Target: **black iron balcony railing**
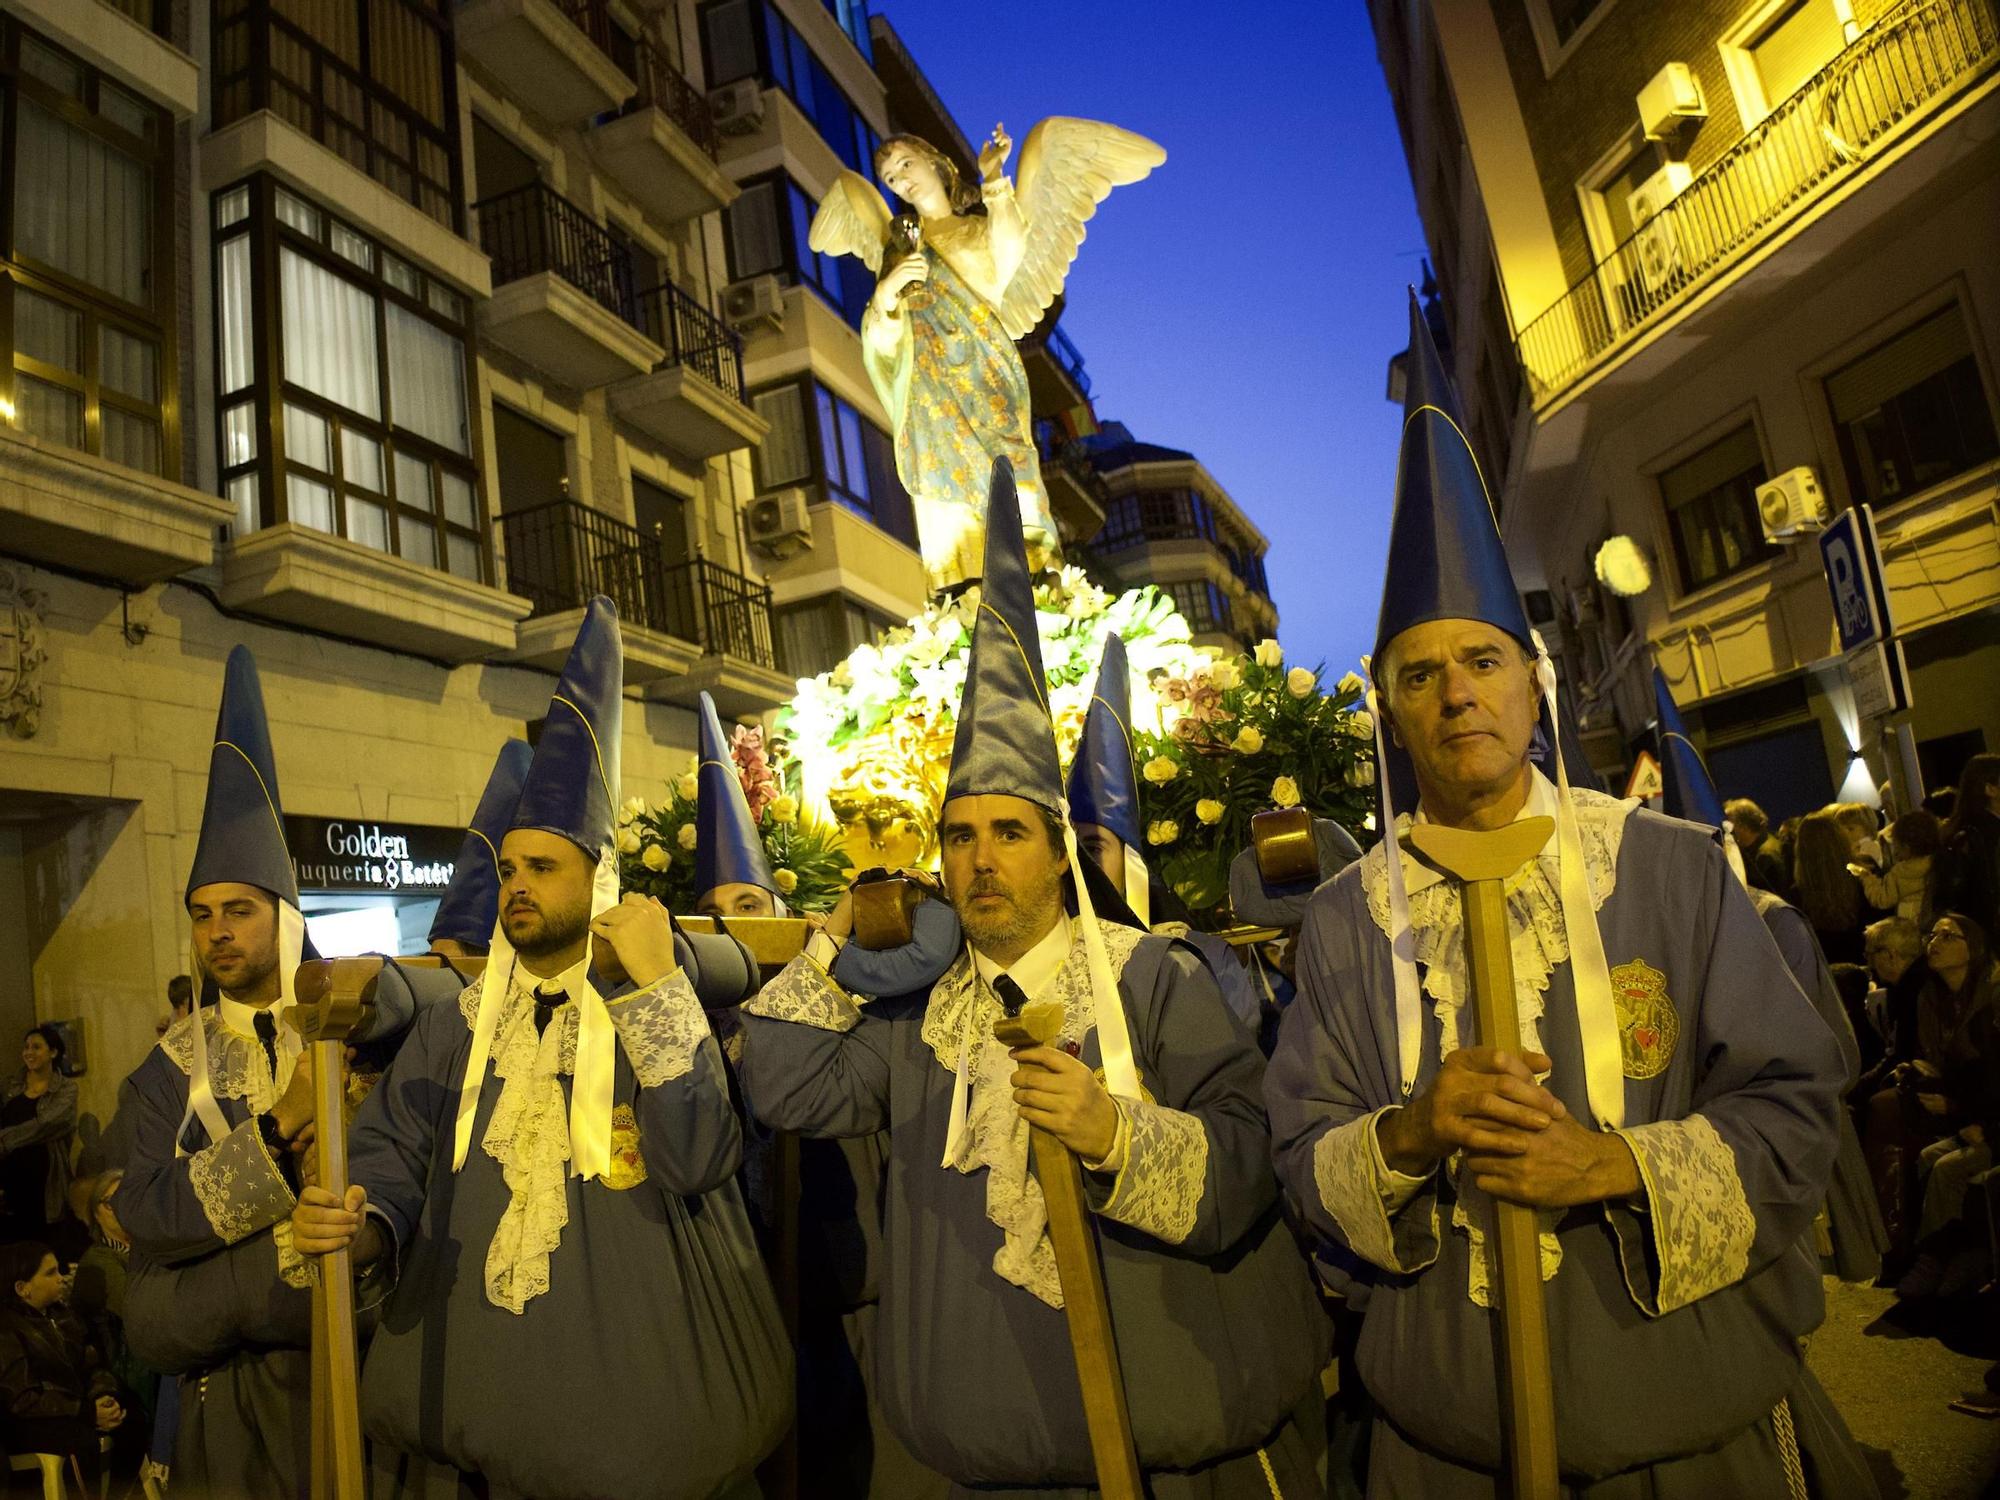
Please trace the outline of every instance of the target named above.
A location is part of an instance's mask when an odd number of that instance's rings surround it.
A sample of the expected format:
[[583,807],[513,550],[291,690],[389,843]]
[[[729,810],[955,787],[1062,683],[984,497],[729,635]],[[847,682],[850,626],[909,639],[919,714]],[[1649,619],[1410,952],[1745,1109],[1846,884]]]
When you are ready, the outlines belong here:
[[623,113],[646,107],[657,107],[713,161],[719,153],[719,138],[706,96],[695,88],[645,36],[635,38],[631,69],[639,90]]
[[[357,67],[351,38],[347,57],[283,14],[273,0],[217,0],[212,21],[214,117],[217,130],[260,110],[270,110],[442,225],[462,233],[463,172],[458,133],[457,72],[448,23],[429,0],[388,0],[374,12],[372,74]],[[143,0],[116,0],[118,8],[144,23],[151,7]]]
[[584,210],[538,181],[474,204],[481,247],[492,260],[492,282],[497,286],[540,272],[553,272],[612,312],[637,327],[631,262],[628,252]]
[[1082,355],[1058,323],[1050,328],[1046,342],[1048,351],[1058,365],[1069,377],[1086,399],[1091,393],[1091,382],[1085,370]]
[[1681,299],[1713,271],[1820,202],[1833,185],[1852,176],[1893,139],[2000,66],[2000,19],[1993,0],[1906,0],[1895,6],[1597,264],[1559,300],[1524,328],[1517,343],[1538,406],[1562,392],[1600,358]]
[[160,37],[169,38],[170,7],[166,0],[106,0],[113,8]]
[[685,366],[710,381],[740,404],[746,403],[741,337],[684,291],[668,282],[638,293],[636,324],[646,336],[667,350],[663,366]]
[[705,559],[669,563],[660,539],[576,501],[563,499],[539,506],[501,514],[501,529],[506,548],[509,591],[530,601],[536,616],[580,609],[597,593],[611,597],[624,623],[700,644],[705,654],[724,654],[773,668],[770,587]]

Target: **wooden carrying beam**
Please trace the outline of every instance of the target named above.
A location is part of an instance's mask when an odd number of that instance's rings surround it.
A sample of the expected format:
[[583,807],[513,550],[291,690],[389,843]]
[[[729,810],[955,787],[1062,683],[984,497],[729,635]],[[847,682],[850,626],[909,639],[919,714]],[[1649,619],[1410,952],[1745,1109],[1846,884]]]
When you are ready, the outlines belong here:
[[[1489,1199],[1494,1216],[1489,1232],[1494,1254],[1502,1372],[1501,1400],[1507,1468],[1513,1500],[1559,1500],[1560,1486],[1550,1347],[1540,1263],[1539,1226],[1533,1208]],[[1523,1051],[1516,1003],[1503,882],[1544,848],[1554,831],[1553,819],[1538,816],[1486,832],[1415,823],[1407,837],[1426,861],[1461,884],[1468,956],[1479,1042],[1516,1053]]]
[[781,917],[731,917],[723,918],[695,915],[674,917],[679,926],[688,933],[726,933],[741,942],[761,969],[780,968],[803,949],[812,931],[803,918]]
[[[1077,1369],[1100,1494],[1106,1500],[1143,1500],[1144,1493],[1097,1244],[1077,1158],[1059,1139],[1039,1128],[1030,1127],[1035,1170],[1044,1195],[1070,1339]],[[1064,1013],[1060,1004],[1028,1004],[1018,1017],[997,1019],[993,1034],[1004,1046],[1013,1047],[1047,1044],[1059,1033]]]

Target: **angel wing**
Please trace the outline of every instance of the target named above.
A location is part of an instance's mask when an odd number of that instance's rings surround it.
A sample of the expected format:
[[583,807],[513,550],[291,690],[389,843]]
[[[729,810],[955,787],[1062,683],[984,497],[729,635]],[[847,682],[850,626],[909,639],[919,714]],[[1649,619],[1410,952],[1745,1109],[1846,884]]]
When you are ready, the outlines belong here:
[[1024,256],[1004,294],[1000,317],[1009,336],[1017,339],[1034,328],[1063,287],[1085,233],[1084,225],[1113,187],[1138,182],[1166,159],[1165,150],[1149,139],[1110,124],[1069,117],[1051,117],[1038,123],[1028,134],[1019,161],[1017,199],[1028,229]]
[[808,242],[813,252],[854,255],[879,275],[893,216],[879,192],[864,178],[850,170],[842,170],[818,208],[809,229]]

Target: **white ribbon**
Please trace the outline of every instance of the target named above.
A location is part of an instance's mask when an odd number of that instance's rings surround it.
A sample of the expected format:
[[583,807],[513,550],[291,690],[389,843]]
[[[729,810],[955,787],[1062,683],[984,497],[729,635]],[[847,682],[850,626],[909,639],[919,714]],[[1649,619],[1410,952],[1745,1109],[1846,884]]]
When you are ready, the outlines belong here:
[[1124,866],[1124,895],[1127,903],[1142,925],[1150,931],[1150,876],[1142,854],[1134,846],[1122,845]]
[[[195,980],[190,1001],[192,1038],[188,1101],[176,1133],[175,1156],[187,1156],[184,1140],[190,1120],[199,1119],[212,1144],[220,1141],[232,1131],[213,1092],[206,1037],[200,1018],[201,979],[203,972],[191,951],[189,971]],[[296,970],[302,961],[306,926],[300,909],[276,895],[280,997],[277,1006],[276,1023],[289,1029],[288,1011],[296,1004],[295,991]],[[274,1099],[282,1095],[289,1080],[273,1077]]]
[[1555,672],[1539,632],[1530,631],[1537,654],[1535,672],[1548,710],[1558,795],[1557,828],[1561,905],[1568,948],[1589,1104],[1601,1128],[1616,1129],[1623,1125],[1625,1104],[1622,1050],[1608,964],[1589,891],[1579,827],[1562,752]]

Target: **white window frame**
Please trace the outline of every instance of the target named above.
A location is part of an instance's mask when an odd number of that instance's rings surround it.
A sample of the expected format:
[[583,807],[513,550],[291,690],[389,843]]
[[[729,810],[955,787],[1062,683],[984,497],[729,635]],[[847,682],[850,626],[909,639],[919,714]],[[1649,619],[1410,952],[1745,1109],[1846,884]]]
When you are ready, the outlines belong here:
[[[1767,99],[1753,50],[1783,13],[1792,7],[1796,0],[1754,0],[1718,39],[1717,48],[1744,130],[1747,134],[1765,119],[1778,102]],[[1851,43],[1856,23],[1851,0],[1830,0],[1837,21],[1843,29],[1844,46]]]
[[1557,41],[1555,24],[1548,8],[1547,0],[1525,0],[1525,7],[1545,77],[1553,77],[1616,4],[1618,0],[1603,0],[1566,41]]
[[1761,402],[1753,397],[1728,409],[1678,443],[1644,463],[1638,471],[1647,507],[1656,582],[1663,583],[1670,613],[1743,588],[1766,583],[1773,568],[1786,559],[1782,557],[1751,565],[1688,590],[1677,561],[1672,518],[1660,483],[1664,474],[1729,436],[1747,421],[1753,428],[1766,471],[1775,474],[1772,446],[1764,423]]

